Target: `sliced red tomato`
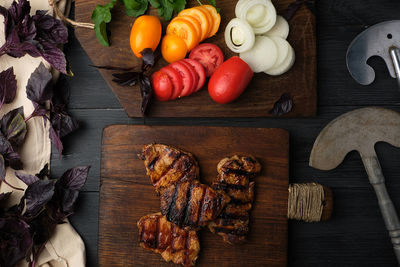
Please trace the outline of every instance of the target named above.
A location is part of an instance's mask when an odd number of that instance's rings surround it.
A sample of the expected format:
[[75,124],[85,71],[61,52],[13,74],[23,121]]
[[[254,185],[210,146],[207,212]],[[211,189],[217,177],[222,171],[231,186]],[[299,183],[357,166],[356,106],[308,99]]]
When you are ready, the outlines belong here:
[[209,81],[208,88],[209,94],[214,101],[218,103],[223,104],[231,102],[240,96],[249,84],[253,77],[253,73],[251,69],[248,64],[238,57],[234,56],[223,63],[215,72],[212,76]]
[[197,73],[198,77],[199,77],[197,87],[195,90],[195,92],[199,91],[204,85],[205,84],[206,76],[205,70],[203,66],[197,61],[192,59],[184,59],[184,61],[188,63],[194,68]]
[[199,62],[204,67],[206,74],[207,77],[210,77],[215,71],[223,62],[224,61],[224,57],[222,52],[220,48],[214,44],[208,43],[202,43],[194,48],[191,52],[189,56],[190,59],[193,59]]
[[190,69],[185,65],[178,61],[168,65],[171,67],[175,69],[179,73],[182,78],[183,83],[183,87],[182,91],[179,96],[180,97],[188,95],[188,94],[191,90],[193,86],[193,78]]
[[190,91],[187,95],[189,95],[193,93],[197,88],[198,83],[199,79],[199,77],[196,71],[192,65],[187,62],[183,60],[182,60],[178,62],[185,65],[190,71],[193,79],[193,83],[192,87]]
[[169,66],[165,66],[167,67],[163,67],[160,71],[162,71],[166,73],[169,77],[173,85],[173,89],[170,100],[173,100],[179,97],[182,91],[183,87],[183,83],[182,78],[178,71],[173,68]]
[[169,77],[165,72],[160,71],[156,72],[152,75],[152,81],[153,89],[156,99],[162,101],[167,101],[171,98],[173,87],[172,83]]

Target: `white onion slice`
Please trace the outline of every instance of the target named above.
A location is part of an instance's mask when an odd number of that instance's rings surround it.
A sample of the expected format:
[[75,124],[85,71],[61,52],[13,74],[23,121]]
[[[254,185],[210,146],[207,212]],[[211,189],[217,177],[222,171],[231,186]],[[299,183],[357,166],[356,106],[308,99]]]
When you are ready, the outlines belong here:
[[240,53],[240,58],[246,62],[255,73],[263,72],[265,70],[272,68],[276,62],[278,55],[278,49],[274,42],[269,37],[263,36],[255,36],[255,43],[253,47],[249,50],[243,53]]
[[238,18],[233,18],[228,24],[225,29],[225,40],[226,44],[230,50],[236,53],[241,53],[250,50],[253,46],[255,42],[255,35],[251,26],[245,21]]
[[288,56],[288,54],[291,48],[290,44],[284,39],[280,37],[274,36],[270,36],[271,40],[274,41],[274,42],[278,49],[278,56],[274,66],[271,67],[272,69],[281,65],[285,60]]
[[288,54],[288,56],[282,64],[274,68],[268,70],[263,72],[269,75],[276,76],[281,75],[285,73],[291,69],[295,62],[295,52],[293,48],[291,48]]
[[239,0],[236,5],[235,10],[235,16],[239,18],[241,13],[242,13],[242,9],[245,4],[248,4],[246,3],[252,0]]
[[[268,31],[275,25],[276,19],[276,10],[274,6],[270,0],[251,0],[240,4],[241,6],[242,7],[238,8],[238,13],[239,13],[237,17],[248,21],[249,23],[253,28],[255,34],[262,34]],[[256,24],[252,24],[247,18],[247,16],[250,10],[257,5],[263,5],[265,8],[265,14],[262,20]]]
[[289,34],[289,25],[287,21],[281,16],[277,16],[276,22],[274,26],[267,32],[263,35],[270,36],[277,36],[287,39],[287,38]]
[[248,11],[246,15],[246,19],[249,23],[251,25],[256,25],[262,23],[266,14],[266,9],[264,5],[258,4],[257,5],[253,5]]

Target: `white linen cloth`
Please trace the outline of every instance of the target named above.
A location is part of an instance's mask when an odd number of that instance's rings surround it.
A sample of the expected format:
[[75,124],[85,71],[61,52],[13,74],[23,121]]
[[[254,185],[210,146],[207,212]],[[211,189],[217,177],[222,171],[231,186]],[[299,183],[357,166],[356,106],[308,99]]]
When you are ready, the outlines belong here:
[[[45,267],[78,267],[85,266],[86,261],[84,244],[81,238],[68,222],[57,226],[53,235],[46,245],[40,256],[36,266]],[[35,174],[39,172],[46,163],[50,163],[51,149],[51,142],[49,138],[49,128],[44,126],[42,117],[36,117],[31,119],[27,123],[27,133],[25,141],[21,149],[20,153],[24,168],[23,172],[31,174]],[[32,102],[26,97],[26,84],[32,72],[43,62],[48,69],[51,70],[55,79],[58,77],[58,73],[50,68],[50,66],[43,58],[34,58],[28,55],[21,58],[13,58],[7,55],[0,56],[0,72],[5,70],[10,67],[13,66],[17,81],[17,93],[14,101],[10,104],[4,104],[0,111],[0,118],[6,113],[11,110],[18,107],[23,106],[25,118],[33,112],[34,108]],[[49,10],[49,15],[54,13],[47,0],[31,0],[31,15],[38,10]],[[15,187],[26,188],[26,185],[15,176],[15,172],[12,168],[7,168],[6,173],[6,180]],[[11,204],[18,203],[23,193],[22,191],[13,190],[5,184],[1,182],[0,187],[0,192],[6,192],[13,191],[10,200]],[[61,11],[67,13],[70,6],[70,0],[58,0],[57,4]],[[0,47],[4,44],[5,40],[4,25],[4,17],[0,15]],[[0,0],[0,5],[8,8],[11,4],[13,0]],[[23,260],[17,265],[23,267],[28,266],[27,261]]]

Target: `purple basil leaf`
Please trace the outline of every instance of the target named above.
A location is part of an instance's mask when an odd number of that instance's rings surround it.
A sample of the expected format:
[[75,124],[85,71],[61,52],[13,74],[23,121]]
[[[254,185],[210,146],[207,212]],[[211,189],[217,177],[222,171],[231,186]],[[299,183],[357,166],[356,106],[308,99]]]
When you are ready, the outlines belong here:
[[31,75],[28,81],[26,88],[27,97],[33,102],[39,104],[45,104],[45,102],[51,99],[53,93],[52,82],[52,76],[50,73],[42,63],[41,63]]
[[37,11],[33,18],[35,22],[37,29],[37,33],[39,37],[45,40],[54,44],[65,44],[68,40],[68,33],[67,29],[61,21],[49,15],[45,15],[42,11]]
[[154,53],[151,48],[147,48],[140,52],[140,53],[142,56],[143,63],[142,64],[142,71],[145,71],[154,66],[155,62],[155,60]]
[[68,170],[64,173],[58,181],[63,188],[73,190],[81,190],[86,181],[90,167],[91,166],[79,166],[81,167],[76,167]]
[[57,133],[53,128],[52,125],[49,130],[49,136],[51,140],[51,141],[55,146],[57,149],[59,153],[59,156],[63,155],[62,154],[63,149],[63,145],[60,138]]
[[61,206],[62,210],[65,215],[70,215],[73,211],[74,205],[79,195],[79,191],[78,190],[64,189],[62,191],[62,195],[60,200],[61,202]]
[[4,181],[5,179],[6,174],[5,165],[5,161],[2,155],[0,155],[0,179]]
[[0,201],[6,201],[8,199],[12,192],[7,192],[5,193],[1,193],[0,196]]
[[19,170],[23,169],[23,164],[21,160],[20,155],[16,152],[12,151],[8,153],[3,157],[5,158],[6,166],[9,166],[15,170]]
[[43,58],[53,67],[57,70],[64,74],[67,74],[66,67],[66,61],[64,53],[54,44],[41,39],[40,44],[42,45],[42,49],[41,53]]
[[60,139],[61,138],[62,138],[79,128],[79,122],[64,112],[60,112],[62,113],[52,113],[51,116],[51,123],[53,128],[56,132]]
[[30,8],[30,4],[28,0],[20,0],[16,1],[14,0],[9,9],[9,11],[15,23],[17,23],[21,21],[25,18],[26,15],[29,15],[31,7]]
[[55,187],[53,180],[39,180],[34,183],[28,186],[25,192],[25,204],[26,210],[24,214],[25,217],[33,217],[37,216],[39,212],[43,209],[47,202],[50,201],[53,196]]
[[15,172],[16,177],[22,181],[27,185],[29,186],[30,185],[39,180],[39,178],[37,176],[28,174],[21,173]]
[[35,176],[42,180],[46,178],[49,178],[50,174],[49,165],[47,162],[37,175]]
[[12,147],[10,142],[6,139],[6,136],[5,138],[1,132],[0,135],[0,154],[2,155],[7,153],[10,149]]
[[142,73],[139,77],[139,83],[142,97],[142,101],[141,108],[142,114],[145,114],[146,111],[148,106],[149,106],[152,96],[153,91],[151,83],[149,77],[143,74]]
[[25,138],[27,132],[26,123],[22,115],[18,113],[10,122],[7,126],[7,131],[3,134],[6,134],[6,138],[9,140],[12,145],[19,146],[22,144]]
[[20,39],[21,40],[25,42],[25,41],[29,41],[33,40],[36,36],[37,32],[36,30],[36,26],[32,18],[28,15],[26,15],[24,19],[21,23],[18,24],[17,29]]
[[18,218],[14,217],[7,217],[5,218],[0,218],[0,266],[9,267],[15,266],[18,262],[24,258],[31,247],[33,243],[32,237],[29,230],[29,225],[24,221]]
[[[26,128],[26,124],[23,117],[23,107],[21,107],[16,109],[12,110],[3,116],[0,122],[1,131],[4,137],[14,146],[20,146],[23,142],[25,138],[27,130]],[[0,152],[1,150],[1,143],[4,142],[0,140]]]
[[1,102],[3,98],[4,99],[4,103],[10,103],[14,100],[16,93],[17,88],[17,84],[16,77],[14,73],[13,67],[11,67],[6,70],[2,71],[0,74],[0,100]]
[[269,111],[269,113],[276,116],[280,116],[290,112],[292,110],[293,106],[293,100],[291,96],[289,94],[285,93],[280,97],[280,98],[274,105],[273,109]]

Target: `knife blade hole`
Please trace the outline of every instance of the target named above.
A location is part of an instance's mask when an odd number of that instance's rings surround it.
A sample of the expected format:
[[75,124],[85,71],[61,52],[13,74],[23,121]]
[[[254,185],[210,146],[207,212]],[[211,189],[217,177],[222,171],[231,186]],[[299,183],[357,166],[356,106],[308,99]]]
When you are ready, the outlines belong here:
[[392,39],[393,35],[392,37],[392,34],[389,33],[387,36],[388,39]]

